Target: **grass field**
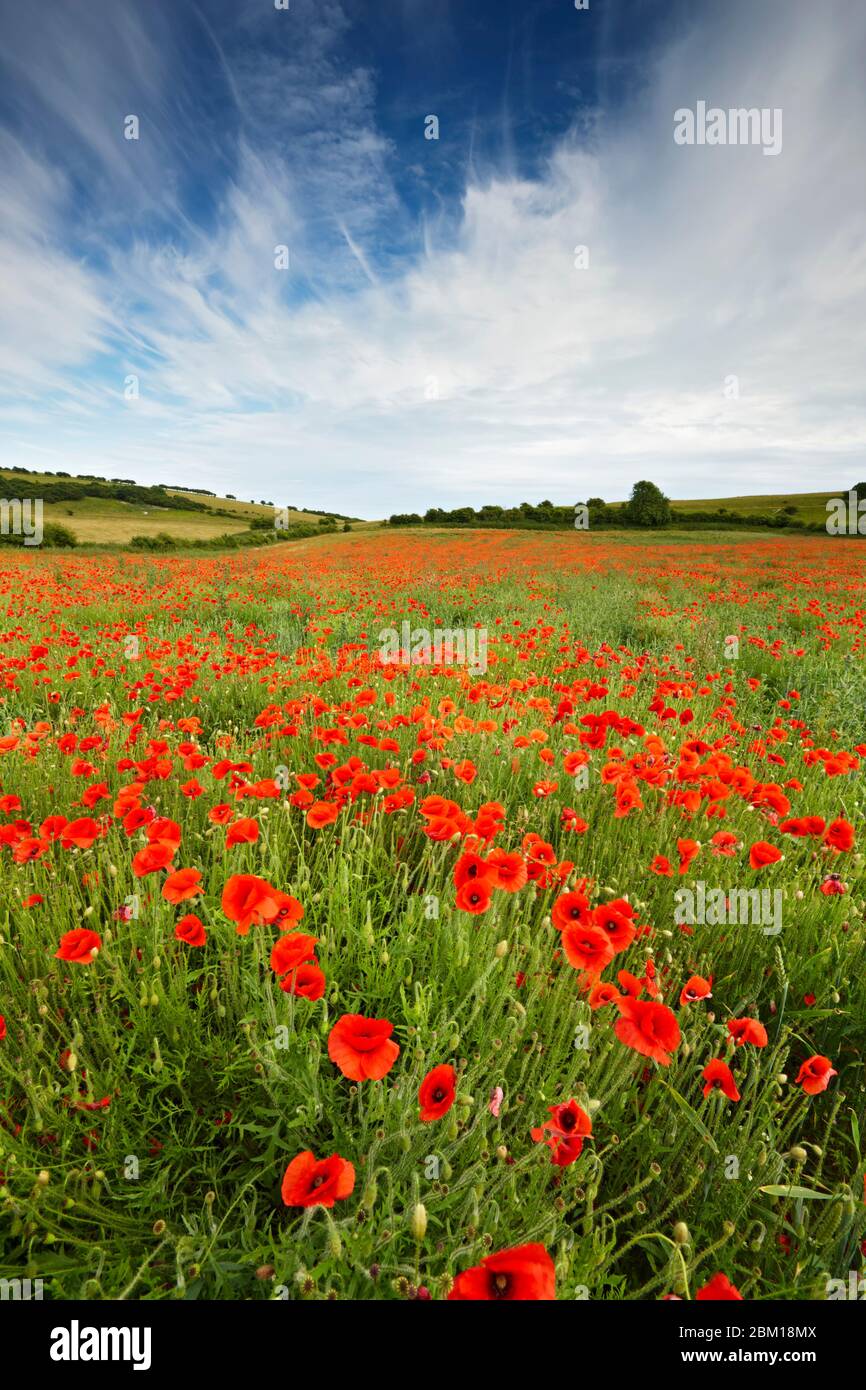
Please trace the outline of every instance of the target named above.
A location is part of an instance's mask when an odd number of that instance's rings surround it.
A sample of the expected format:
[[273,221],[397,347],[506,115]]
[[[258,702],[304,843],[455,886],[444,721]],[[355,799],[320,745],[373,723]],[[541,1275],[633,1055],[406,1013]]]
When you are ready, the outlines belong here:
[[[863,803],[865,554],[856,541],[816,537],[423,531],[322,536],[262,552],[182,556],[11,553],[0,556],[5,613],[0,769],[0,1277],[42,1278],[46,1298],[239,1299],[826,1299],[829,1283],[863,1267],[866,1072]],[[405,620],[411,632],[409,660],[381,654]],[[474,669],[465,658],[483,629],[487,643]]]

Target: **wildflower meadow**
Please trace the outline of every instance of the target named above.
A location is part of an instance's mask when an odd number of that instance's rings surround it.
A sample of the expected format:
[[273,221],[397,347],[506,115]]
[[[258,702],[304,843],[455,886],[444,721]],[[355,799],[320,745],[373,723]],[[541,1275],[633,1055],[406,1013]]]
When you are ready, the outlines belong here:
[[0,567],[2,711],[0,770],[0,1276],[37,1283],[46,1300],[828,1300],[864,1268],[866,1033],[863,837],[865,553],[856,537],[411,530],[330,535],[226,555],[8,553]]

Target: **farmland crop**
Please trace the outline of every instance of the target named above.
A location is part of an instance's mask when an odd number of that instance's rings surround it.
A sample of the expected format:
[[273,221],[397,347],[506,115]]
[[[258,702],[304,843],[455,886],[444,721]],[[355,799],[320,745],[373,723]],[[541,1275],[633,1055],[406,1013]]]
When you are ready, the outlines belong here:
[[[0,575],[3,732],[0,738],[0,1276],[41,1278],[51,1297],[294,1299],[816,1299],[863,1262],[866,1027],[863,844],[865,551],[856,539],[425,532],[340,535],[224,557],[4,554]],[[483,663],[465,661],[453,639],[383,656],[383,631],[485,635]]]

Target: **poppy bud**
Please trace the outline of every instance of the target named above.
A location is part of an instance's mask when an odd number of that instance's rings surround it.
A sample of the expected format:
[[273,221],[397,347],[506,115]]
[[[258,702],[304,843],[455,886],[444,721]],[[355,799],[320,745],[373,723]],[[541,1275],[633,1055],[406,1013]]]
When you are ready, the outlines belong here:
[[425,1206],[419,1202],[413,1207],[410,1218],[410,1230],[415,1241],[419,1243],[424,1240],[427,1228],[427,1214]]
[[508,1156],[508,1148],[504,1145],[499,1145],[496,1150],[497,1157],[501,1160],[505,1160]]
[[798,1163],[802,1164],[806,1162],[808,1157],[805,1149],[799,1146],[794,1146],[789,1152],[789,1156]]
[[495,956],[500,959],[506,955],[508,950],[508,942],[505,940],[501,940],[497,945],[494,952]]
[[338,1230],[329,1212],[326,1211],[326,1216],[328,1228],[327,1247],[328,1253],[332,1258],[337,1259],[342,1255],[342,1244]]
[[673,1228],[673,1234],[675,1242],[679,1245],[685,1245],[690,1243],[690,1233],[688,1227],[684,1221],[678,1221]]

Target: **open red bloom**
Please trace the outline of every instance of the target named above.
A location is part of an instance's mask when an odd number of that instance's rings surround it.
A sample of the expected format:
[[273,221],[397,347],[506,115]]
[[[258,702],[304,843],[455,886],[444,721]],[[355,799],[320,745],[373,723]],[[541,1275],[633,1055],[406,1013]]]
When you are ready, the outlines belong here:
[[337,820],[338,814],[338,807],[332,803],[323,801],[316,801],[308,810],[306,818],[308,824],[314,829],[321,829]]
[[740,1100],[740,1094],[736,1087],[733,1076],[728,1066],[719,1059],[713,1059],[704,1069],[701,1074],[706,1084],[703,1089],[704,1097],[708,1097],[714,1090],[721,1090],[728,1099],[735,1102]]
[[306,961],[279,978],[279,987],[283,992],[307,999],[312,1002],[323,997],[326,985],[326,976],[316,961]]
[[101,937],[95,932],[88,929],[78,928],[64,934],[61,938],[59,948],[55,953],[55,957],[64,961],[91,964],[101,946]]
[[288,1206],[310,1207],[320,1205],[329,1208],[333,1207],[336,1200],[343,1200],[352,1193],[355,1183],[355,1170],[352,1163],[335,1154],[325,1159],[317,1160],[311,1151],[303,1151],[296,1156],[289,1165],[282,1180],[281,1193],[283,1202]]
[[757,870],[778,861],[783,857],[781,851],[766,841],[759,841],[751,846],[749,858],[752,869]]
[[527,880],[527,871],[526,864],[522,856],[515,852],[507,852],[502,849],[495,849],[488,855],[486,863],[494,872],[493,882],[497,888],[506,892],[516,892],[524,886]]
[[710,982],[700,976],[694,975],[685,983],[680,995],[680,1004],[683,1005],[703,999],[711,999]]
[[621,1041],[642,1055],[649,1057],[664,1066],[670,1065],[671,1055],[679,1045],[681,1036],[679,1026],[673,1012],[664,1005],[653,1001],[643,1001],[631,998],[623,998],[618,1005],[621,1015],[615,1025],[615,1032]]
[[566,1167],[581,1155],[584,1139],[592,1135],[592,1123],[590,1118],[573,1097],[567,1102],[549,1107],[550,1119],[530,1131],[533,1142],[545,1142],[551,1150],[551,1162],[557,1166]]
[[477,915],[486,911],[490,905],[493,888],[492,879],[484,879],[474,878],[466,881],[457,891],[455,898],[455,904],[460,910]]
[[226,836],[226,846],[231,847],[237,844],[246,843],[253,843],[258,840],[259,832],[258,822],[251,817],[238,820],[229,826]]
[[418,1092],[420,1111],[419,1119],[423,1122],[430,1122],[442,1118],[450,1109],[455,1102],[457,1074],[454,1067],[449,1064],[441,1064],[432,1069],[423,1080]]
[[585,926],[569,926],[562,931],[562,944],[566,957],[571,965],[578,968],[598,977],[615,955],[615,949],[606,932],[599,927],[590,924]]
[[191,946],[198,947],[203,946],[206,941],[206,932],[201,920],[194,914],[188,914],[178,921],[174,931],[175,938]]
[[586,896],[579,892],[573,891],[561,895],[554,903],[551,912],[552,923],[558,930],[563,931],[567,928],[572,927],[589,926],[592,922],[592,917]]
[[201,871],[191,868],[176,870],[168,876],[162,886],[162,896],[169,902],[174,904],[191,899],[197,895],[204,893],[204,889],[200,886]]
[[328,1040],[328,1055],[346,1077],[355,1081],[382,1079],[390,1070],[399,1055],[400,1047],[389,1039],[394,1026],[386,1019],[369,1019],[360,1014],[344,1014],[332,1028]]
[[221,903],[224,914],[235,923],[238,934],[247,935],[251,925],[261,925],[274,921],[280,909],[280,894],[265,880],[253,875],[231,875],[224,888]]
[[823,837],[823,843],[828,844],[838,851],[848,851],[853,848],[855,840],[854,827],[846,819],[838,818],[830,823]]
[[306,961],[313,959],[318,939],[311,935],[298,932],[290,932],[280,937],[272,949],[270,960],[271,967],[278,976],[284,975]]
[[139,878],[161,870],[170,864],[175,852],[171,845],[155,841],[136,853],[133,858],[132,865],[135,876]]
[[830,1059],[821,1055],[813,1055],[802,1064],[795,1082],[802,1085],[803,1091],[809,1095],[816,1095],[827,1089],[831,1078],[838,1074],[833,1068]]
[[723,1273],[716,1273],[709,1282],[696,1292],[695,1297],[696,1301],[743,1301],[742,1296]]
[[738,1046],[746,1044],[751,1044],[757,1047],[765,1047],[768,1042],[768,1036],[765,1027],[757,1020],[749,1018],[728,1021],[728,1032]]
[[531,1243],[485,1257],[480,1264],[458,1275],[448,1296],[449,1301],[547,1301],[555,1299],[555,1269],[553,1261],[543,1245]]

